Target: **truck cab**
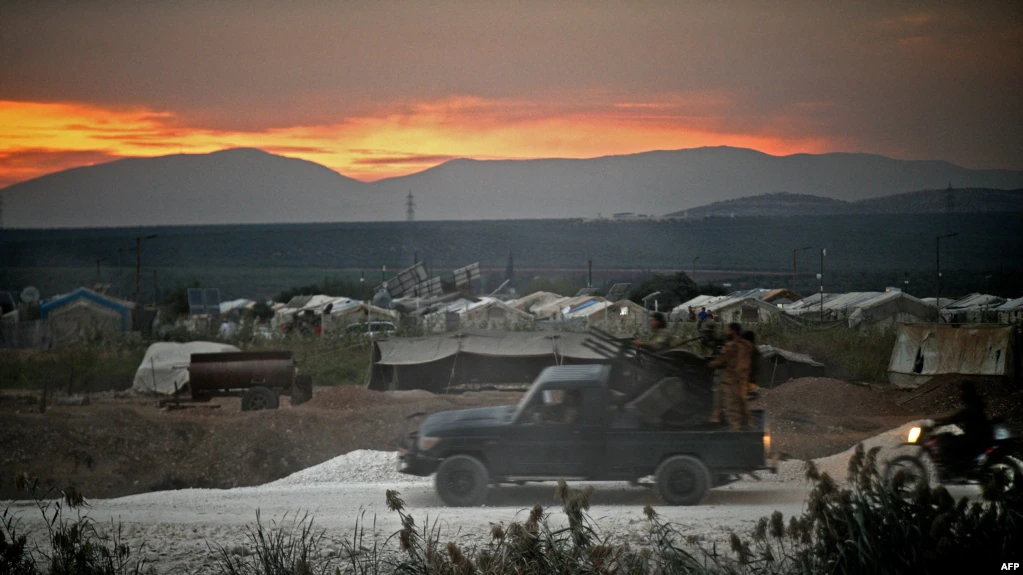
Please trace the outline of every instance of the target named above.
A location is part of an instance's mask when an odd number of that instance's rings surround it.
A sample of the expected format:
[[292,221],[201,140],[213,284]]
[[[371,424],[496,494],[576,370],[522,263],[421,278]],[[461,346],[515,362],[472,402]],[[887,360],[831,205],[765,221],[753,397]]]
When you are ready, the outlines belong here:
[[450,506],[481,505],[491,484],[558,480],[633,481],[653,475],[658,493],[667,504],[697,504],[720,476],[765,468],[770,436],[764,412],[756,412],[753,430],[733,431],[706,423],[676,427],[655,421],[634,405],[614,406],[610,387],[611,369],[608,365],[551,366],[543,371],[517,405],[451,411],[430,415],[408,439],[400,454],[401,472],[424,477],[436,473],[435,485],[442,500]]

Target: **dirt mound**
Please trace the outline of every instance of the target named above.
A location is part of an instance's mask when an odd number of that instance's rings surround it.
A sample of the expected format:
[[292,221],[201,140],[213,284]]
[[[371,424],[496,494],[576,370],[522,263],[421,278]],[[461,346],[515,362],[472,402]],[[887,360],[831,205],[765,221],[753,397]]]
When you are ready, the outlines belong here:
[[962,408],[959,387],[960,382],[968,380],[974,382],[978,391],[985,400],[989,417],[1002,418],[1018,431],[1023,431],[1023,389],[1019,385],[1001,378],[953,375],[942,375],[934,378],[927,383],[914,390],[902,392],[900,400],[903,408],[913,413],[931,417],[950,414]]
[[773,389],[762,389],[759,403],[777,417],[785,417],[786,412],[790,414],[792,419],[807,419],[817,416],[863,417],[908,415],[909,411],[896,405],[888,393],[830,378],[799,378]]
[[72,482],[81,487],[86,497],[112,497],[157,490],[196,487],[226,488],[264,484],[359,449],[395,451],[399,440],[419,422],[405,419],[415,412],[433,413],[456,409],[516,403],[520,393],[468,393],[461,395],[377,392],[362,388],[318,388],[313,400],[293,408],[285,401],[280,410],[241,413],[238,400],[230,397],[212,402],[221,408],[200,407],[169,412],[158,409],[155,400],[143,398],[99,398],[84,407],[53,407],[40,414],[37,407],[21,401],[0,402],[0,474],[0,499],[19,497],[13,489],[13,476],[25,472],[42,480],[45,487],[61,488]]

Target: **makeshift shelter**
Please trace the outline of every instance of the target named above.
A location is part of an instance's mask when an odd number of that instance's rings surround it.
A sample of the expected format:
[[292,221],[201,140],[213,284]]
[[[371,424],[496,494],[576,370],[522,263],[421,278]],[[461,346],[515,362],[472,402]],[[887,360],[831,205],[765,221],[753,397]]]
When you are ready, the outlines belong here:
[[506,303],[518,310],[530,313],[534,307],[538,307],[546,305],[556,301],[565,299],[565,297],[555,293],[539,291],[508,302]]
[[238,348],[230,345],[211,342],[198,341],[186,343],[160,342],[150,345],[136,372],[132,389],[140,393],[170,395],[181,389],[187,388],[191,353],[200,353],[239,352]]
[[517,332],[470,330],[463,330],[458,332],[414,338],[395,338],[374,342],[373,364],[368,387],[375,390],[398,389],[423,389],[438,392],[450,387],[469,385],[498,384],[529,384],[545,367],[570,363],[601,363],[605,359],[582,345],[588,336],[580,333],[555,332]]
[[1015,377],[1019,358],[1013,326],[985,324],[952,325],[933,323],[919,324],[906,324],[899,327],[888,370],[890,383],[899,387],[913,388],[926,383],[935,376],[948,374],[1009,377]]
[[507,327],[530,327],[534,321],[534,317],[530,314],[519,310],[498,299],[490,298],[484,298],[479,302],[470,306],[460,314],[460,325],[484,329]]
[[759,345],[756,370],[756,382],[760,387],[771,388],[795,378],[808,377],[822,377],[826,375],[825,365],[814,360],[810,356],[781,349],[768,345]]
[[648,311],[640,305],[628,300],[620,300],[616,302],[610,302],[602,298],[594,298],[563,315],[561,323],[573,323],[583,326],[600,326],[604,329],[616,332],[627,331],[633,331],[644,329],[648,323]]
[[40,317],[49,321],[51,347],[67,347],[86,340],[97,335],[111,336],[132,329],[132,314],[135,307],[134,303],[99,294],[85,287],[44,302],[39,307]]
[[551,301],[545,304],[533,307],[531,310],[532,315],[539,320],[561,320],[565,314],[592,300],[596,300],[595,296],[578,296],[576,297],[566,297]]
[[774,289],[766,292],[762,295],[761,299],[766,302],[780,306],[797,302],[804,298],[803,296],[793,291],[786,289]]
[[1023,324],[1023,298],[1019,298],[1005,302],[996,309],[998,323],[1005,324]]
[[883,293],[873,298],[857,303],[848,316],[849,327],[853,329],[860,329],[868,327],[883,327],[895,324],[933,321],[936,316],[936,310],[915,297],[900,291],[892,291]]
[[763,301],[755,297],[726,298],[707,305],[707,309],[721,322],[738,322],[744,324],[764,323],[773,320],[781,313],[781,309],[775,305]]
[[942,307],[940,311],[941,321],[952,324],[975,323],[996,323],[998,314],[997,308],[1005,304],[1006,300],[997,296],[975,293],[959,299]]
[[398,312],[391,310],[360,302],[351,302],[347,304],[332,308],[331,313],[324,317],[323,326],[324,331],[335,329],[342,329],[354,324],[378,321],[384,321],[397,322],[399,318]]

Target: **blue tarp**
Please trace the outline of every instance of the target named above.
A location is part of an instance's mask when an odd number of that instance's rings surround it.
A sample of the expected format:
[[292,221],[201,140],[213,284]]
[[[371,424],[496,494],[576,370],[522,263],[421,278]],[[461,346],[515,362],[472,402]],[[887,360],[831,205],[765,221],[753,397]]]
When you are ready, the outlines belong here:
[[73,292],[55,298],[42,303],[39,308],[41,318],[48,318],[50,313],[60,308],[70,304],[80,299],[86,299],[113,310],[119,313],[122,319],[122,330],[129,331],[131,327],[131,315],[132,307],[130,303],[104,296],[86,288],[80,288]]

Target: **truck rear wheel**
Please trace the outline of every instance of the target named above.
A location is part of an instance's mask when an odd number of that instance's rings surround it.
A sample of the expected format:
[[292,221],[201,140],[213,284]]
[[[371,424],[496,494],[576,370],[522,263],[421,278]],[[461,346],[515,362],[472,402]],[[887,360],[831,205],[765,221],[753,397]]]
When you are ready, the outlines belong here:
[[277,409],[279,406],[279,399],[275,392],[267,387],[260,386],[256,386],[247,390],[243,395],[241,401],[241,411],[254,411],[268,409]]
[[442,461],[437,471],[435,479],[435,487],[441,499],[446,505],[454,507],[462,507],[479,506],[484,502],[487,493],[489,479],[487,470],[484,464],[476,458],[465,455],[460,455],[448,458]]
[[679,455],[668,458],[660,465],[655,473],[657,494],[662,501],[669,505],[695,505],[701,503],[712,483],[711,472],[702,461],[694,457],[685,455]]

